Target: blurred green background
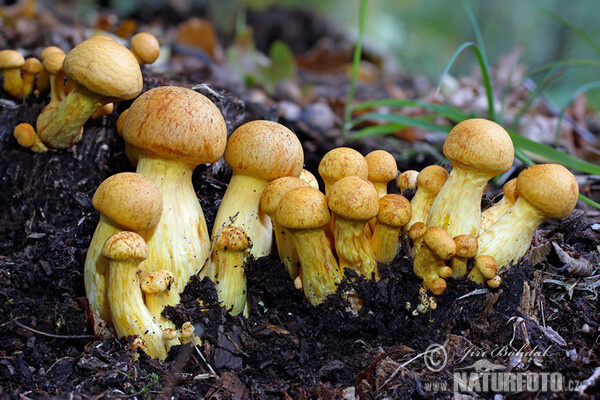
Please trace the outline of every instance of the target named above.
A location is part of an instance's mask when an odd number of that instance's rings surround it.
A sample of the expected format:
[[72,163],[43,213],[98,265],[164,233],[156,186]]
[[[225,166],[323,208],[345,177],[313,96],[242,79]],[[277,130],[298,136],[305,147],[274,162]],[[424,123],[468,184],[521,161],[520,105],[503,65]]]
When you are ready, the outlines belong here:
[[[365,35],[365,46],[389,55],[406,74],[427,76],[433,83],[437,81],[453,54],[462,43],[475,40],[473,26],[469,20],[465,5],[473,11],[481,30],[490,64],[494,66],[499,56],[518,47],[522,50],[521,62],[528,66],[530,72],[542,66],[566,60],[574,60],[569,67],[554,67],[553,76],[558,79],[544,92],[561,107],[573,92],[582,85],[596,80],[600,70],[600,43],[597,11],[599,4],[597,0],[556,0],[534,1],[510,0],[497,1],[483,0],[369,0],[367,8]],[[359,0],[170,0],[171,3],[182,2],[208,7],[211,15],[218,16],[214,22],[221,33],[233,32],[240,10],[261,10],[273,5],[295,8],[299,7],[311,9],[327,18],[342,31],[355,38],[358,31]],[[120,15],[125,16],[142,8],[158,8],[169,4],[168,0],[113,0],[104,2]],[[466,51],[451,69],[454,76],[470,75],[477,64],[472,53]],[[98,6],[98,1],[87,0],[77,4],[83,14]],[[591,89],[588,95],[595,108],[600,108],[600,92]],[[539,84],[544,77],[543,72],[530,76]]]

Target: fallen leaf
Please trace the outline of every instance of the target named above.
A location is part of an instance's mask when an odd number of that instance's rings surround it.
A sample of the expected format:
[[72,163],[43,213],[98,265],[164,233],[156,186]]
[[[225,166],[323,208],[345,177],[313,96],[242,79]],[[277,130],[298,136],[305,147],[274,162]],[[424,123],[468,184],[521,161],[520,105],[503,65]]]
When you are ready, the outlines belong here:
[[552,244],[561,262],[567,265],[567,271],[571,274],[575,276],[592,276],[594,268],[588,260],[583,258],[573,258],[556,243],[552,241]]

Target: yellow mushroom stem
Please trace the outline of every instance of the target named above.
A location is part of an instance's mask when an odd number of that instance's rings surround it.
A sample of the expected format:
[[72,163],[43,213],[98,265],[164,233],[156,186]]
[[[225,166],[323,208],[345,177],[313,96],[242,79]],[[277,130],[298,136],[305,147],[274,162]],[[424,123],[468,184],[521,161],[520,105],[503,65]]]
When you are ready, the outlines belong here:
[[[153,266],[170,271],[174,278],[174,290],[170,290],[166,303],[173,306],[179,302],[179,295],[184,289],[190,277],[198,273],[199,269],[204,265],[204,269],[200,273],[200,277],[209,276],[212,280],[215,275],[210,263],[206,263],[210,249],[210,241],[203,212],[193,187],[192,180],[193,166],[183,162],[158,158],[140,151],[136,172],[147,177],[154,182],[162,194],[163,210],[160,221],[148,241],[149,253],[147,267]],[[145,273],[153,271],[144,269]]]
[[249,306],[247,300],[247,282],[244,267],[247,249],[249,245],[249,241],[247,236],[242,229],[232,226],[228,226],[224,228],[216,239],[214,250],[211,259],[216,274],[215,276],[216,288],[219,300],[232,316],[242,313],[246,318],[249,314]]
[[45,144],[51,147],[59,149],[65,149],[71,147],[80,140],[82,132],[82,128],[85,123],[98,109],[112,100],[108,98],[93,96],[88,90],[82,87],[72,90],[49,115],[47,120],[48,124],[40,124],[38,121],[38,135]]
[[162,316],[162,311],[167,304],[165,300],[169,297],[168,293],[171,289],[172,284],[174,279],[172,273],[166,270],[159,270],[148,273],[144,275],[141,284],[141,288],[143,292],[146,306],[155,319],[160,323],[163,328],[174,328],[173,324]]
[[[483,193],[485,187],[490,178],[488,173],[479,173],[476,171],[456,168],[451,171],[448,179],[445,184],[449,189],[440,192],[434,201],[427,222],[428,226],[438,226],[446,229],[451,228],[450,234],[466,234],[476,236],[479,232],[481,216],[481,200]],[[476,216],[476,218],[464,218],[457,216],[454,211],[457,204],[462,204],[461,213],[465,215]]]
[[368,221],[353,220],[342,217],[338,214],[334,214],[334,228],[333,232],[335,247],[339,260],[339,265],[341,269],[348,268],[357,272],[367,279],[372,279],[379,280],[379,272],[377,266],[377,262],[374,250],[367,236],[365,236],[364,231]]
[[[213,229],[213,238],[221,227],[231,224],[229,220],[230,216],[237,214],[234,220],[233,224],[241,228],[252,241],[252,248],[251,252],[255,257],[259,257],[269,254],[272,244],[272,235],[273,235],[271,219],[266,214],[259,211],[259,205],[261,196],[269,181],[251,176],[234,174],[231,179],[223,198],[215,221],[215,225]],[[227,210],[231,211],[235,210],[235,212],[227,212]]]
[[293,236],[301,267],[299,272],[299,276],[305,296],[312,305],[317,305],[324,301],[327,296],[335,293],[338,285],[343,278],[343,271],[339,266],[332,252],[323,228],[316,229],[296,230],[290,230]]
[[482,216],[480,232],[483,232],[493,225],[500,217],[505,214],[516,201],[518,197],[517,186],[517,178],[514,178],[506,183],[503,187],[503,197],[497,202],[482,212]]
[[110,304],[115,330],[119,338],[131,335],[135,335],[143,340],[143,349],[151,357],[165,359],[167,354],[166,346],[163,340],[163,329],[153,317],[144,303],[139,278],[140,265],[147,257],[147,247],[142,237],[132,232],[122,231],[109,237],[103,247],[102,254],[109,260],[110,268],[110,275],[108,283],[108,299]]
[[102,246],[110,236],[124,230],[108,217],[101,215],[97,226],[92,237],[86,258],[84,270],[84,280],[86,291],[86,295],[89,302],[91,311],[105,321],[111,323],[112,317],[108,300],[108,284],[110,272],[108,260],[102,256]]

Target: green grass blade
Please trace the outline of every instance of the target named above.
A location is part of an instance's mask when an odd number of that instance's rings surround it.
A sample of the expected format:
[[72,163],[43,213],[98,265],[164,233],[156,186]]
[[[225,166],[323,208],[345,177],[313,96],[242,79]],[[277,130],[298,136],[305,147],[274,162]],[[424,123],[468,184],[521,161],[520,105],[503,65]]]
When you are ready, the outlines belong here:
[[387,135],[392,134],[401,130],[407,127],[409,125],[398,123],[388,123],[385,124],[370,126],[361,129],[357,131],[352,136],[353,139],[360,139]]
[[600,175],[600,166],[593,164],[570,155],[566,154],[546,145],[533,141],[513,132],[509,131],[509,134],[513,142],[515,149],[518,149],[522,151],[528,151],[545,158],[555,163],[561,164],[566,167],[572,169],[585,173],[595,175]]
[[476,115],[468,114],[456,107],[435,103],[430,103],[418,100],[402,99],[381,99],[379,100],[367,101],[355,104],[351,108],[352,111],[360,110],[377,107],[388,107],[392,108],[411,107],[421,107],[434,112],[452,121],[457,122],[473,117]]
[[576,35],[585,43],[599,55],[600,55],[600,43],[596,42],[585,30],[574,24],[570,22],[561,16],[555,13],[547,11],[547,14],[560,23],[565,27]]
[[579,200],[598,209],[600,209],[600,204],[592,200],[585,196],[580,194],[579,196]]
[[590,59],[568,59],[566,60],[560,60],[555,62],[542,65],[532,70],[528,74],[529,77],[534,76],[557,68],[566,67],[600,67],[600,60]]
[[559,114],[555,137],[555,142],[558,147],[560,140],[560,129],[563,117],[567,109],[572,102],[579,96],[587,91],[600,88],[600,81],[592,81],[582,85],[575,90],[570,96],[566,104],[564,105]]
[[495,108],[494,103],[493,90],[489,73],[489,68],[485,56],[474,42],[465,42],[455,52],[441,75],[437,90],[439,92],[444,78],[447,74],[458,57],[463,51],[469,48],[472,49],[476,57],[482,73],[482,79],[485,90],[488,103],[488,119],[495,121],[496,119]]
[[351,109],[350,107],[354,101],[357,80],[360,64],[362,49],[362,43],[366,18],[367,0],[361,0],[359,14],[359,33],[354,53],[353,61],[348,93],[344,113],[344,118],[342,130],[342,137],[347,137],[348,124],[351,118]]
[[422,118],[404,116],[396,114],[378,113],[368,113],[353,120],[350,124],[354,126],[359,123],[368,120],[381,120],[399,124],[403,124],[407,126],[412,126],[435,132],[448,133],[452,127],[450,126],[437,124],[427,121]]

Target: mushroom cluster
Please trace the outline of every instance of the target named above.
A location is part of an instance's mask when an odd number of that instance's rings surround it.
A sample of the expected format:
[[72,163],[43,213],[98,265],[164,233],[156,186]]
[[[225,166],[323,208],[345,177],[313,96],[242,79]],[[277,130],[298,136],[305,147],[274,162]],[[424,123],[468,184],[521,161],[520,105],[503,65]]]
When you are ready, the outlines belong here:
[[[509,135],[499,124],[483,119],[470,119],[457,124],[448,135],[443,148],[444,154],[453,165],[449,174],[440,167],[432,166],[425,168],[417,175],[415,195],[411,201],[413,216],[409,224],[409,236],[413,244],[413,270],[423,281],[423,286],[435,295],[444,293],[449,278],[459,279],[465,276],[477,283],[496,288],[501,284],[501,274],[526,253],[530,246],[534,232],[540,224],[550,218],[563,218],[572,212],[578,200],[578,187],[575,177],[564,167],[554,164],[543,164],[525,168],[518,177],[504,184],[502,198],[486,210],[481,210],[482,195],[488,181],[495,176],[509,170],[513,163],[514,149]],[[398,180],[398,184],[410,188],[409,176]]]
[[[116,101],[133,99],[141,92],[143,83],[140,65],[154,62],[159,55],[159,45],[157,39],[151,34],[143,32],[133,36],[131,43],[131,51],[107,35],[97,35],[80,43],[66,54],[59,47],[49,46],[40,53],[40,59],[30,57],[26,59],[19,53],[13,50],[0,50],[0,69],[3,75],[3,89],[12,97],[23,97],[33,93],[39,95],[50,88],[49,102],[39,115],[34,128],[15,130],[14,135],[19,144],[36,152],[46,152],[49,148],[62,149],[69,148],[79,141],[83,132],[83,126],[88,119],[95,118],[112,113]],[[35,133],[32,140],[22,138],[25,130],[30,137],[30,131]]]
[[[423,289],[436,296],[445,292],[449,280],[465,277],[494,289],[501,284],[500,274],[527,251],[535,228],[548,218],[567,216],[574,208],[579,190],[572,174],[561,166],[550,164],[529,167],[504,187],[504,197],[486,211],[479,208],[486,181],[511,167],[512,143],[500,125],[484,120],[467,120],[457,125],[449,135],[443,150],[454,166],[450,173],[438,165],[399,175],[394,157],[381,149],[366,156],[348,147],[335,148],[323,157],[318,169],[325,186],[321,193],[315,178],[303,168],[304,155],[300,141],[289,129],[273,121],[251,121],[240,126],[227,138],[226,124],[218,108],[202,94],[182,87],[161,86],[148,91],[134,101],[117,125],[130,154],[135,154],[135,171],[113,175],[99,186],[92,203],[102,215],[89,249],[85,267],[86,289],[92,311],[113,325],[118,336],[137,335],[143,349],[152,357],[165,358],[171,345],[199,341],[189,325],[177,327],[162,314],[165,306],[178,304],[179,296],[192,276],[207,277],[215,283],[220,303],[233,315],[249,315],[245,266],[247,258],[277,254],[294,285],[303,292],[309,304],[318,305],[337,292],[350,301],[350,309],[357,311],[362,301],[352,292],[339,293],[338,286],[347,275],[369,280],[379,280],[378,264],[394,262],[405,234],[412,242],[413,272],[423,280]],[[191,178],[195,166],[217,162],[223,156],[233,173],[220,205],[210,235]],[[408,188],[417,189],[411,201],[400,194],[386,192],[390,182],[397,182],[401,191]]]

